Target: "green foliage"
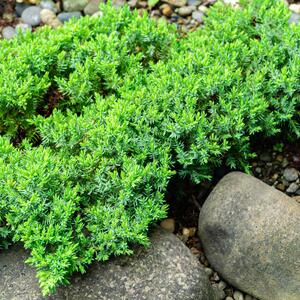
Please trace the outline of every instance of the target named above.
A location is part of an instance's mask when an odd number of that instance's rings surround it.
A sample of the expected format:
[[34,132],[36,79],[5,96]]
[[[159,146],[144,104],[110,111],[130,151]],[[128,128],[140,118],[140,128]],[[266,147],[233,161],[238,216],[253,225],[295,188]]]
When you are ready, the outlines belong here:
[[85,106],[94,102],[95,92],[103,95],[116,94],[127,80],[132,81],[134,77],[148,69],[150,63],[168,57],[168,49],[175,40],[174,29],[161,25],[149,20],[148,16],[138,17],[137,12],[133,13],[127,8],[117,11],[103,7],[106,14],[101,18],[82,18],[79,22],[74,21],[54,31],[49,28],[44,28],[33,34],[22,35],[12,41],[2,41],[0,52],[0,134],[15,138],[25,132],[29,137],[30,121],[34,115],[41,114],[47,117],[55,107],[62,110],[69,109],[78,112]]
[[56,31],[45,28],[10,41],[1,41],[0,54],[0,154],[0,247],[7,247],[9,240],[20,241],[32,252],[28,262],[37,268],[39,281],[44,294],[49,294],[62,284],[66,284],[74,271],[84,272],[93,260],[103,261],[114,255],[131,254],[131,243],[148,244],[147,231],[150,225],[166,216],[164,196],[169,181],[175,172],[199,182],[210,177],[214,169],[224,161],[231,167],[247,168],[247,160],[251,157],[250,138],[258,133],[269,137],[283,131],[299,137],[299,96],[300,26],[288,26],[288,11],[279,0],[254,0],[236,9],[218,3],[211,9],[203,27],[180,41],[172,27],[149,20],[147,16],[140,17],[126,8],[117,10],[103,6],[104,18],[85,18],[70,23]]

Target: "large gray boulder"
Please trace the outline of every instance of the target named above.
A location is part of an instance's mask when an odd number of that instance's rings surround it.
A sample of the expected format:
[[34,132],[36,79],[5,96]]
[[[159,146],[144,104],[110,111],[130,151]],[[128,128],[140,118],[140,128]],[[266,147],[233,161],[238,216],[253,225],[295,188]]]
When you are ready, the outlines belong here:
[[64,299],[81,300],[85,299],[114,300],[168,300],[208,300],[221,299],[217,290],[213,289],[202,267],[190,251],[176,236],[161,229],[156,229],[151,236],[152,245],[147,250],[139,247],[135,249],[135,255],[117,258],[105,263],[96,263],[92,265],[84,276],[75,276],[70,286],[60,288],[55,296],[42,298],[35,275],[35,270],[23,263],[28,254],[20,247],[14,247],[7,251],[0,253],[0,299],[11,300],[32,300],[51,299],[59,300]]
[[300,205],[291,198],[251,176],[238,172],[234,172],[227,175],[219,182],[202,207],[199,219],[199,234],[206,255],[213,268],[218,272],[232,285],[262,300],[300,300]]

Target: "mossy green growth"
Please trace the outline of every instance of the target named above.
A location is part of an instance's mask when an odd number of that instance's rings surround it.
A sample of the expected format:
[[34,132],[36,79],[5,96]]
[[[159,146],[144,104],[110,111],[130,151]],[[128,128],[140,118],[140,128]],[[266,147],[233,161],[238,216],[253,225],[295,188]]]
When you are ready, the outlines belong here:
[[230,167],[247,169],[247,160],[252,156],[249,139],[257,134],[268,137],[283,132],[299,137],[299,95],[300,31],[298,26],[288,24],[288,11],[281,1],[269,0],[243,1],[240,8],[235,9],[220,3],[211,8],[202,28],[184,38],[179,39],[173,27],[151,20],[146,16],[141,17],[125,8],[115,10],[108,6],[103,6],[104,17],[98,19],[86,18],[72,22],[55,31],[46,28],[0,44],[0,182],[0,245],[6,248],[10,240],[22,242],[32,252],[28,262],[37,268],[39,281],[44,295],[53,292],[59,285],[68,283],[71,275],[76,271],[84,272],[93,260],[103,261],[114,255],[131,254],[131,243],[148,244],[147,232],[150,225],[166,216],[164,197],[170,178],[176,173],[197,182],[210,178],[216,167],[225,161]]

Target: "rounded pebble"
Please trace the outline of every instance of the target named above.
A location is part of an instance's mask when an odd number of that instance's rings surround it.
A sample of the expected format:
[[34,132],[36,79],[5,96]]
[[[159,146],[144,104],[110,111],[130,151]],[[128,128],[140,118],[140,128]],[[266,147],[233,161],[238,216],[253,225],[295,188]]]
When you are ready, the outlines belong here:
[[290,16],[289,23],[292,24],[298,24],[300,20],[300,14],[292,13],[291,18]]
[[18,24],[17,24],[15,28],[17,33],[19,31],[20,31],[24,33],[28,31],[31,32],[32,30],[32,26],[28,24],[22,23]]
[[178,14],[183,17],[185,17],[191,15],[192,13],[195,9],[195,7],[193,6],[182,6],[184,7],[180,7],[178,10]]
[[201,23],[203,22],[204,13],[200,11],[194,11],[192,14],[192,18],[198,22]]
[[84,9],[84,14],[87,15],[92,15],[99,11],[99,6],[101,2],[101,0],[91,0],[86,6]]
[[30,7],[31,5],[24,3],[16,3],[15,7],[15,11],[18,17],[21,17],[22,14],[25,9]]
[[235,300],[244,300],[244,298],[243,294],[239,291],[235,291],[233,295],[234,299]]
[[175,231],[175,220],[171,218],[169,218],[164,220],[160,223],[160,225],[161,227],[168,231],[172,233]]
[[294,168],[286,168],[283,173],[283,175],[284,179],[290,182],[296,181],[298,178],[298,171]]
[[173,13],[172,7],[168,4],[163,4],[160,6],[160,10],[164,16],[171,17]]
[[22,20],[23,22],[32,26],[36,26],[40,24],[41,22],[41,20],[40,13],[42,9],[40,7],[34,6],[30,6],[23,11],[22,16]]
[[53,11],[55,13],[57,13],[58,10],[54,2],[50,0],[42,0],[40,3],[40,7],[43,9],[47,9]]
[[299,3],[297,4],[291,4],[289,7],[289,9],[293,12],[297,14],[300,14],[300,4]]
[[8,40],[14,38],[16,34],[16,33],[15,29],[11,26],[6,26],[8,27],[4,27],[2,31],[2,34],[3,38]]
[[298,190],[299,186],[297,183],[294,182],[290,184],[286,191],[288,193],[294,193]]
[[42,22],[46,24],[50,24],[48,23],[50,22],[54,19],[56,19],[56,15],[52,10],[46,9],[42,9],[40,13],[41,19]]
[[74,18],[78,19],[82,17],[82,16],[81,12],[77,11],[78,12],[65,12],[58,14],[58,17],[57,15],[58,20],[62,22],[63,23],[68,21],[72,18]]

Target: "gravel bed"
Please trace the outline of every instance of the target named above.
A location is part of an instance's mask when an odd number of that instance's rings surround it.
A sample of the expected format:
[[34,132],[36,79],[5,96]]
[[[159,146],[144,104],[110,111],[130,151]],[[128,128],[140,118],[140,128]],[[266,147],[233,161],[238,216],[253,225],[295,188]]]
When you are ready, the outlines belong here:
[[[38,27],[46,25],[55,28],[61,26],[71,18],[79,18],[85,15],[101,16],[98,5],[105,0],[19,0],[15,1],[11,0],[4,0],[0,5],[0,27],[1,37],[7,39],[11,39],[20,31],[33,31]],[[147,10],[152,18],[162,18],[170,23],[174,23],[181,32],[185,32],[192,31],[203,24],[203,19],[208,9],[218,0],[128,0],[113,0],[113,5],[119,7],[127,3],[132,9],[136,9],[141,13]],[[298,23],[300,20],[300,3],[293,1],[285,1],[292,13],[289,23]],[[221,0],[229,5],[238,6],[239,0]]]
[[[187,193],[180,195],[173,195],[171,191],[169,197],[170,211],[169,218],[161,223],[161,226],[175,233],[190,249],[204,267],[210,278],[211,283],[220,287],[224,292],[224,300],[256,300],[252,296],[244,294],[223,280],[219,274],[212,269],[204,254],[200,241],[197,235],[197,231],[199,212],[207,196],[216,184],[229,170],[225,167],[221,167],[214,175],[213,181],[203,183],[197,186],[192,185],[188,182],[183,184],[182,189]],[[258,154],[251,163],[251,171],[253,175],[268,184],[290,196],[300,203],[300,143],[284,143],[268,141],[262,144],[269,145],[267,149],[260,146],[253,150]],[[174,186],[178,186],[178,182],[173,182]],[[186,205],[187,198],[189,205]],[[171,185],[170,190],[173,190]]]

